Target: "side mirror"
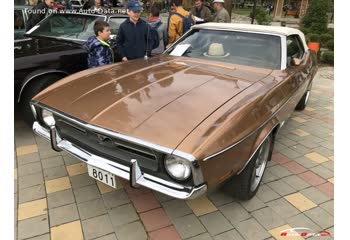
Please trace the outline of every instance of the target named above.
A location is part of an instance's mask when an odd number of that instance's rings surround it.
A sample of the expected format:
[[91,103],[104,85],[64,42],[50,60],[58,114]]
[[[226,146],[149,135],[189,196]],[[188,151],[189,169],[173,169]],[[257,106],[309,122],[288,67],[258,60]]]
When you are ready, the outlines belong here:
[[293,67],[294,66],[299,66],[301,64],[302,60],[303,59],[296,58],[292,58],[292,63],[291,61]]

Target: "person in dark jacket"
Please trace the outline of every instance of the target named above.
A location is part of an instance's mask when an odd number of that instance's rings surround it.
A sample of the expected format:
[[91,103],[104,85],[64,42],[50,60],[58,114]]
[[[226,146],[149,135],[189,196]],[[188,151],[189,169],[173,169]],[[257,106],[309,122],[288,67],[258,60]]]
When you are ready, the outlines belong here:
[[210,22],[212,20],[212,16],[209,8],[204,5],[203,0],[195,0],[195,4],[193,8],[192,6],[191,12],[193,15],[204,20],[206,22]]
[[88,67],[91,68],[103,65],[110,64],[114,62],[113,51],[110,46],[107,42],[109,39],[111,32],[108,23],[102,20],[100,20],[95,22],[94,27],[94,31],[96,36],[92,36],[88,39],[86,43],[86,47],[88,48]]
[[33,12],[29,15],[26,27],[26,31],[30,30],[30,29],[46,17],[49,13],[49,9],[53,8],[55,1],[53,0],[44,0],[44,1],[39,3],[29,11]]
[[146,49],[149,49],[148,43],[149,33],[149,25],[145,21],[140,18],[141,8],[140,4],[135,0],[130,0],[127,5],[127,11],[129,18],[127,19],[120,25],[117,36],[117,50],[123,61],[127,61],[133,59],[141,58],[147,56],[147,52]]

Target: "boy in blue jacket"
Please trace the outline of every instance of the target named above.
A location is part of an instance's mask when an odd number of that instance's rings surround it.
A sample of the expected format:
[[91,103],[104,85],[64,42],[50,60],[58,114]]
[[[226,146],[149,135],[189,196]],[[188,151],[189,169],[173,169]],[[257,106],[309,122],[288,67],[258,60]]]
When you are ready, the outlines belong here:
[[95,22],[94,27],[94,31],[96,36],[92,36],[87,40],[86,45],[88,49],[88,67],[91,68],[107,64],[110,64],[114,62],[113,50],[107,41],[108,41],[111,33],[109,25],[107,22],[99,20]]

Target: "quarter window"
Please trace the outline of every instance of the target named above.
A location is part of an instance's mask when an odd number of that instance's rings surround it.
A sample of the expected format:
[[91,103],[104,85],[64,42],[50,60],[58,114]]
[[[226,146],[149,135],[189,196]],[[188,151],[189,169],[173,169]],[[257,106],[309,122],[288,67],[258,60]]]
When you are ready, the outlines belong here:
[[300,39],[299,36],[295,35],[292,35],[287,37],[287,64],[289,67],[292,59],[293,58],[302,58],[304,54],[304,49]]
[[17,30],[21,30],[25,29],[24,17],[23,16],[22,10],[15,10],[14,13],[14,29]]

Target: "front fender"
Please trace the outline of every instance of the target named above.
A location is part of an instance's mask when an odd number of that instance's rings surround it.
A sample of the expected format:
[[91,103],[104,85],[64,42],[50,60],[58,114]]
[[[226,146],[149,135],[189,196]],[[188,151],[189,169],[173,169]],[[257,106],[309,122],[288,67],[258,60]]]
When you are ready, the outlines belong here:
[[20,88],[17,101],[19,103],[21,99],[21,97],[25,88],[28,84],[29,83],[38,77],[46,75],[55,73],[60,74],[64,77],[69,75],[69,73],[61,70],[55,69],[39,69],[32,72],[26,76]]
[[249,159],[248,160],[245,164],[242,169],[237,172],[237,174],[240,174],[245,168],[249,163],[257,151],[268,136],[272,133],[274,138],[277,133],[280,127],[280,124],[277,118],[273,118],[264,126],[262,128],[257,135],[253,146],[251,150]]

